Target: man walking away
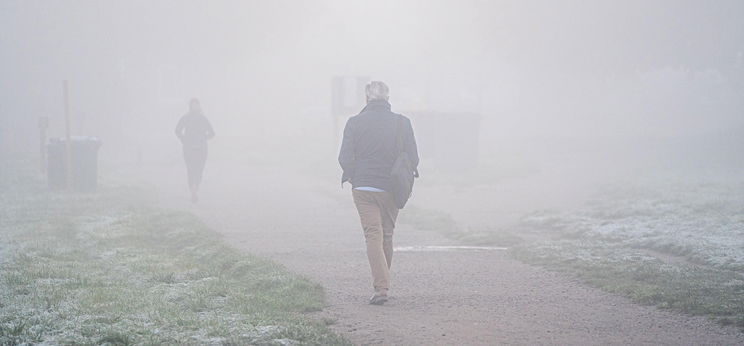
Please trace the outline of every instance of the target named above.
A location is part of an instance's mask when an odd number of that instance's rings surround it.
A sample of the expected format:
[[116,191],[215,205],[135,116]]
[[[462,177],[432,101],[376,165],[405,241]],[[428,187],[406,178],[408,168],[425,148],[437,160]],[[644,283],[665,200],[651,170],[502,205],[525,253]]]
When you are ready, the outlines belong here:
[[419,161],[415,139],[410,121],[407,117],[392,112],[389,97],[389,88],[384,82],[372,81],[366,87],[367,104],[359,114],[348,119],[344,131],[339,157],[339,162],[343,170],[342,183],[349,181],[352,185],[353,199],[359,214],[366,242],[368,257],[373,279],[374,294],[370,300],[369,304],[382,305],[387,301],[390,287],[390,270],[393,253],[393,233],[399,209],[391,193],[392,184],[391,170],[402,149],[407,154],[413,168],[417,167]]

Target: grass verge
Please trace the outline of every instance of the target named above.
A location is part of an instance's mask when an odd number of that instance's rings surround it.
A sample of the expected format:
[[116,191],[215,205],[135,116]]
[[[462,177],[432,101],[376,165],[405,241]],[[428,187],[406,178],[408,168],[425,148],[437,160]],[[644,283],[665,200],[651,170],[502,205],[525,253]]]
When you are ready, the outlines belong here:
[[401,220],[418,228],[442,232],[449,237],[469,244],[507,246],[511,255],[522,261],[573,275],[593,286],[628,297],[641,304],[653,305],[689,314],[710,316],[724,325],[735,325],[744,330],[744,186],[740,183],[711,184],[689,183],[669,183],[640,186],[624,186],[600,192],[581,209],[564,212],[541,211],[526,215],[519,224],[508,229],[471,229],[460,226],[446,213],[429,210],[411,209],[402,214]]
[[12,175],[5,171],[1,180],[0,213],[0,344],[50,343],[55,344],[249,344],[272,345],[346,345],[347,341],[330,331],[325,324],[309,318],[303,313],[322,309],[324,303],[323,288],[269,261],[247,255],[225,245],[219,237],[191,214],[148,207],[141,194],[128,188],[106,188],[96,194],[51,193],[29,172]]

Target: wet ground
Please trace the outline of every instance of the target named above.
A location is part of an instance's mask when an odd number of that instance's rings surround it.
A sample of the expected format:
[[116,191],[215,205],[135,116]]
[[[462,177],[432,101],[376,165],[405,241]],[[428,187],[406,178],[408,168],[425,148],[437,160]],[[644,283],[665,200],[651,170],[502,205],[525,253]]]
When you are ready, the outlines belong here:
[[[348,188],[341,190],[335,179],[331,181],[299,179],[298,173],[258,166],[241,172],[208,168],[199,205],[190,205],[179,166],[156,172],[141,169],[139,181],[149,182],[165,206],[193,211],[236,247],[275,260],[323,285],[327,292],[328,307],[317,316],[333,322],[332,328],[357,344],[416,345],[570,344],[575,345],[723,345],[744,344],[744,334],[733,328],[724,328],[703,317],[691,317],[635,304],[626,299],[585,286],[573,279],[516,261],[503,250],[442,248],[461,245],[437,233],[401,225],[396,229],[395,244],[398,248],[393,261],[391,300],[382,307],[366,304],[372,290],[362,233]],[[481,205],[509,205],[509,201],[496,194],[486,194]],[[430,194],[423,189],[413,202],[419,205],[444,205],[446,201],[439,200],[429,203],[425,200]],[[151,178],[164,176],[162,172],[178,178],[168,180]],[[474,210],[469,216],[486,215],[486,211]],[[503,186],[504,190],[520,186]]]

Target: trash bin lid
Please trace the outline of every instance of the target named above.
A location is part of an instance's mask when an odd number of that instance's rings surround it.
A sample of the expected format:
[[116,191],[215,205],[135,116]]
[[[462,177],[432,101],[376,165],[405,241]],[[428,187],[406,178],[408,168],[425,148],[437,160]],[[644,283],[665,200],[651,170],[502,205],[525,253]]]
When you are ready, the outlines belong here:
[[[90,145],[101,146],[101,141],[97,137],[91,136],[71,136],[70,139],[71,144],[76,145]],[[60,145],[66,143],[66,138],[62,137],[58,137],[54,138],[49,138],[49,145]]]
[[100,141],[97,137],[91,136],[70,136],[71,142],[100,142]]

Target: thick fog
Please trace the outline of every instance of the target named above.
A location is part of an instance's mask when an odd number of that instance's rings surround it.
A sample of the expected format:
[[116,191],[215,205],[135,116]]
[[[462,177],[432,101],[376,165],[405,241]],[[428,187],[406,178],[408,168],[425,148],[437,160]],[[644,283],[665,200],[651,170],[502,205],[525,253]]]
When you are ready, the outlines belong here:
[[[744,345],[744,45],[744,0],[16,0],[0,1],[0,344],[49,344],[514,345]],[[405,162],[419,162],[412,196],[408,189],[416,171]],[[407,116],[413,125],[387,111],[388,96],[393,111]]]
[[[365,106],[355,81],[382,80],[390,86],[393,110],[411,116],[420,146],[422,175],[443,175],[436,183],[446,183],[449,176],[466,174],[474,180],[496,177],[525,176],[536,173],[599,178],[628,178],[653,172],[681,174],[739,174],[744,144],[744,2],[735,1],[209,1],[4,1],[0,5],[0,151],[3,155],[39,153],[38,117],[50,117],[49,137],[64,136],[63,80],[68,80],[72,135],[96,136],[104,143],[99,156],[102,165],[182,165],[180,147],[172,130],[193,96],[199,99],[218,136],[211,143],[209,165],[267,165],[336,177],[339,172],[336,160],[344,120]],[[334,101],[333,80],[339,80],[347,98]]]

